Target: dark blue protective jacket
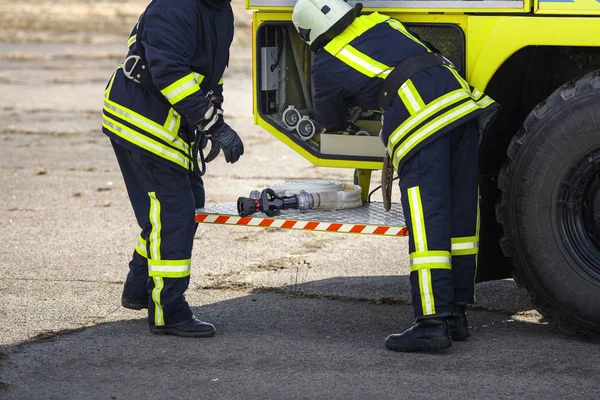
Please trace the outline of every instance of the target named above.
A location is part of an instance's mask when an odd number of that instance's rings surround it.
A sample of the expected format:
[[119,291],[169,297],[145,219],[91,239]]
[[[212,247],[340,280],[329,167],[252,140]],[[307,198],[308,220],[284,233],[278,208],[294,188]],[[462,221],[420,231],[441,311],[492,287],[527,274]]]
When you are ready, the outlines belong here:
[[222,78],[229,59],[229,50],[233,37],[233,14],[229,0],[153,0],[141,16],[128,41],[129,49],[128,56],[139,55],[150,72],[152,85],[144,85],[125,77],[122,64],[112,76],[106,88],[103,115],[103,132],[120,144],[134,150],[146,152],[157,159],[188,170],[193,169],[191,145],[194,139],[192,132],[196,124],[202,120],[212,101],[222,103]]
[[[328,128],[335,129],[343,125],[348,108],[356,106],[369,110],[379,109],[377,98],[382,84],[393,68],[410,57],[430,51],[427,47],[409,32],[400,22],[378,13],[358,17],[342,32],[316,53],[313,60],[312,75],[315,94],[313,105],[315,120]],[[399,88],[389,107],[385,112],[381,138],[397,171],[409,154],[460,124],[489,112],[494,113],[497,105],[492,99],[467,84],[454,69],[446,66],[435,66],[416,73]]]

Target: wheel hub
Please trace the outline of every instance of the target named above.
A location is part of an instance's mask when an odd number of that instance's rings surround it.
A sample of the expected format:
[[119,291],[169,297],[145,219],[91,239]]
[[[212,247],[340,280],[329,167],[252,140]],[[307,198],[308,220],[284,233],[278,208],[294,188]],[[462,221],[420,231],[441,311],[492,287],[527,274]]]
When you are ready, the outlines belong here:
[[568,172],[561,184],[558,205],[559,211],[558,215],[560,231],[563,237],[563,243],[571,254],[578,262],[579,267],[596,278],[600,280],[600,149],[596,149],[582,157]]

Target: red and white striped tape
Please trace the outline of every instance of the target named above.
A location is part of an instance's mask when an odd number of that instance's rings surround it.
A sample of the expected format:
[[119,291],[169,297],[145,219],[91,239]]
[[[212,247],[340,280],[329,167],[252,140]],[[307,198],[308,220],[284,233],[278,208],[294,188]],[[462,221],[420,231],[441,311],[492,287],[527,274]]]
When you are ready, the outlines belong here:
[[245,217],[222,215],[196,213],[196,222],[203,223],[263,227],[316,231],[363,234],[391,236],[405,236],[409,233],[406,227],[356,224],[325,222],[299,220],[279,219],[259,217]]

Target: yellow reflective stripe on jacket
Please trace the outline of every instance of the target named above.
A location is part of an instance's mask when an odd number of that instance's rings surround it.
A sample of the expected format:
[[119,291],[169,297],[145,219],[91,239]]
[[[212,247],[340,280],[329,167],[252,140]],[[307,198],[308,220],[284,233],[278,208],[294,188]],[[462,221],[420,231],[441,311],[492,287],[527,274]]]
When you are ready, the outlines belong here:
[[139,128],[143,131],[148,133],[168,143],[185,154],[190,154],[190,147],[178,134],[179,127],[178,122],[172,127],[175,129],[170,129],[165,126],[160,125],[154,121],[134,111],[105,98],[104,105],[104,110],[110,114],[124,120],[134,126]]
[[400,98],[404,104],[407,110],[411,115],[415,114],[425,107],[425,104],[422,98],[418,92],[411,79],[407,79],[398,90],[398,94]]
[[417,43],[421,45],[425,48],[430,52],[430,50],[425,44],[420,41],[409,32],[403,24],[398,21],[393,19],[389,19],[388,24],[394,29],[405,35],[407,37]]
[[400,141],[415,127],[425,120],[441,110],[466,98],[470,97],[471,93],[467,92],[462,89],[458,89],[441,96],[431,102],[419,113],[412,116],[407,119],[395,129],[389,137],[387,149],[389,154],[391,155],[396,144]]
[[435,133],[470,113],[476,109],[481,109],[485,108],[494,102],[490,97],[486,96],[478,102],[470,101],[454,108],[439,116],[416,131],[394,151],[392,162],[397,171],[402,158],[419,144]]
[[190,95],[199,91],[200,87],[197,81],[196,75],[202,76],[194,73],[191,73],[176,81],[161,91],[161,92],[173,106]]
[[416,252],[409,254],[410,262],[410,270],[415,271],[423,269],[451,269],[451,252],[440,250],[433,251]]
[[181,260],[159,260],[149,259],[148,264],[149,276],[159,276],[165,278],[182,278],[186,277],[190,275],[191,267],[191,259]]
[[412,228],[412,234],[416,252],[424,252],[428,250],[427,239],[424,216],[419,185],[411,188],[407,190]]
[[224,79],[225,78],[221,77],[218,83],[218,85],[223,85],[224,81]]
[[127,43],[129,48],[133,47],[132,46],[136,41],[136,39],[137,35],[133,35],[129,38]]
[[344,31],[329,42],[324,48],[329,53],[335,56],[342,48],[362,34],[378,24],[387,21],[390,17],[374,12],[374,13],[357,17]]
[[359,51],[350,45],[347,45],[336,54],[336,57],[349,66],[371,78],[377,77],[385,79],[393,68],[381,63]]
[[139,235],[136,245],[135,249],[138,254],[144,258],[147,258],[147,242],[140,236]]
[[194,78],[198,85],[200,85],[203,81],[205,78],[205,76],[201,74],[197,73],[192,73],[194,74]]
[[[165,122],[164,126],[168,131],[172,132],[176,135],[178,134],[180,127],[181,119],[180,115],[176,112],[174,108],[170,108],[167,118]],[[189,150],[189,146],[183,141],[182,141],[186,146]]]
[[451,248],[452,256],[474,255],[478,254],[479,246],[479,236],[471,236],[469,237],[455,237],[451,238]]
[[123,139],[128,141],[158,156],[166,159],[188,170],[192,168],[192,164],[189,158],[186,157],[177,151],[163,144],[116,121],[105,115],[103,115],[103,119],[102,126]]
[[162,307],[161,298],[162,290],[164,287],[164,281],[162,277],[153,277],[154,287],[152,291],[152,299],[155,305],[154,310],[154,326],[165,326],[164,317],[164,312]]

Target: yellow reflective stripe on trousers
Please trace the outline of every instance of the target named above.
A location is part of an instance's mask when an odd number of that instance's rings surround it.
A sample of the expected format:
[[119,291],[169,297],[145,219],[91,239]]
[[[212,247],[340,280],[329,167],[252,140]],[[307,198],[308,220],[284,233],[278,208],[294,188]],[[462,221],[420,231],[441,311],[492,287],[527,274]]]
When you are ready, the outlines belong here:
[[159,260],[149,259],[148,264],[149,276],[159,276],[165,278],[182,278],[186,277],[190,275],[191,267],[191,259],[179,260]]
[[338,52],[335,56],[349,66],[361,73],[371,78],[378,77],[383,78],[387,77],[392,69],[393,68],[379,62],[359,51],[350,45],[347,45]]
[[161,143],[154,140],[112,119],[105,115],[103,115],[103,119],[102,126],[113,133],[122,138],[154,154],[170,161],[188,170],[191,168],[191,163],[189,159],[177,151],[166,146]]
[[390,17],[375,12],[371,14],[362,16],[355,19],[350,26],[347,27],[344,31],[329,42],[324,48],[326,51],[335,56],[342,48],[362,34],[376,25],[383,22],[387,21]]
[[153,277],[154,287],[152,291],[152,299],[155,305],[154,320],[154,326],[165,326],[164,318],[164,314],[161,302],[161,293],[164,286],[164,281],[162,277]]
[[425,120],[441,110],[466,98],[470,97],[470,92],[465,91],[462,89],[458,89],[442,96],[431,102],[419,113],[412,116],[407,119],[394,130],[388,139],[387,151],[391,155],[396,144],[400,141],[415,127]]
[[435,251],[414,252],[409,255],[410,263],[410,270],[414,271],[422,269],[451,269],[451,253],[444,250],[433,250]]
[[398,167],[403,157],[405,156],[420,143],[438,131],[458,120],[478,108],[482,109],[493,103],[492,99],[487,96],[479,102],[470,101],[454,108],[439,116],[415,132],[397,149],[393,153],[393,164],[395,169],[398,170]]
[[136,41],[136,39],[137,35],[133,35],[129,38],[127,43],[129,48],[133,47],[132,46]]
[[410,212],[412,228],[412,235],[416,252],[424,252],[428,250],[426,232],[423,209],[421,199],[420,190],[419,186],[409,188],[407,190]]
[[147,253],[147,242],[140,236],[138,236],[137,244],[136,245],[135,249],[137,253],[141,256],[145,258],[148,258]]
[[149,192],[148,194],[150,203],[149,216],[149,220],[152,228],[149,237],[150,245],[149,243],[150,259],[155,260],[160,260],[161,256],[160,245],[161,247],[161,232],[162,228],[161,219],[161,206],[160,202],[157,198],[155,192]]
[[[178,135],[178,125],[174,126],[177,130],[172,130],[163,126],[140,114],[108,99],[105,99],[104,104],[104,110],[109,113],[114,115],[119,118],[122,119],[146,132],[147,132],[168,143],[185,154],[190,154],[190,146],[182,139]],[[167,120],[171,119],[171,114],[168,115]]]
[[[174,135],[178,135],[180,127],[181,119],[180,115],[176,112],[174,108],[170,108],[167,118],[164,125],[164,128],[173,133]],[[183,141],[182,141],[186,146],[187,150],[190,147]]]
[[410,271],[418,274],[420,297],[423,315],[430,315],[436,313],[435,305],[435,301],[432,284],[431,269],[444,269],[451,270],[451,256],[449,251],[425,251],[423,252],[410,253]]
[[451,248],[452,256],[477,255],[479,248],[479,236],[471,236],[469,237],[455,237],[451,238]]
[[200,87],[197,81],[197,77],[202,76],[195,73],[191,73],[176,81],[161,91],[161,92],[173,106],[190,95],[199,91]]
[[422,98],[416,89],[411,79],[408,79],[398,90],[398,94],[408,111],[412,115],[418,112],[422,109],[425,108],[425,104]]

